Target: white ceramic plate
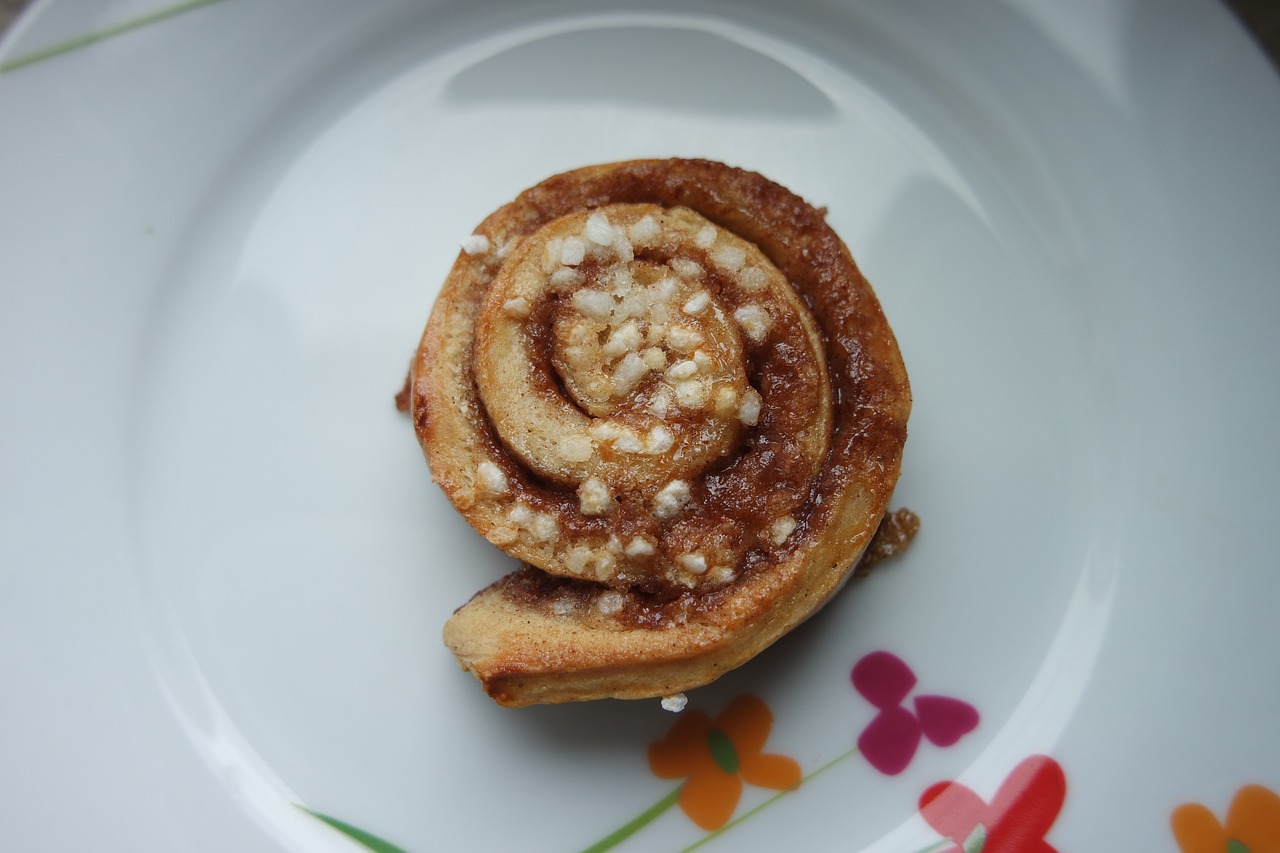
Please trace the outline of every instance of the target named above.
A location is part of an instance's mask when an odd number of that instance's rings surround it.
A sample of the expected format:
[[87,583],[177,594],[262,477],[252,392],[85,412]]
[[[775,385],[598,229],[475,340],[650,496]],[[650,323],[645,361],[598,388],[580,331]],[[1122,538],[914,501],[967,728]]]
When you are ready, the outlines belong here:
[[[153,2],[38,2],[0,44],[0,497],[0,833],[12,850],[256,851],[361,849],[309,808],[412,852],[443,850],[683,849],[944,850],[955,841],[998,851],[1221,850],[1230,836],[1255,853],[1280,830],[1277,534],[1280,217],[1280,81],[1227,13],[1210,2],[766,3],[221,2],[158,10]],[[707,156],[760,171],[823,206],[873,282],[900,339],[917,399],[896,503],[916,509],[924,523],[915,545],[748,666],[693,694],[680,718],[649,701],[501,710],[455,664],[438,637],[447,614],[510,564],[462,523],[430,481],[408,423],[390,405],[439,285],[470,227],[526,186],[565,168],[638,156]],[[691,790],[682,805],[647,757],[680,720]],[[728,735],[739,772],[707,770],[709,727]],[[708,832],[689,817],[719,797],[727,811]],[[791,774],[805,781],[780,797],[768,787]],[[782,757],[771,775],[754,755],[762,750]]]

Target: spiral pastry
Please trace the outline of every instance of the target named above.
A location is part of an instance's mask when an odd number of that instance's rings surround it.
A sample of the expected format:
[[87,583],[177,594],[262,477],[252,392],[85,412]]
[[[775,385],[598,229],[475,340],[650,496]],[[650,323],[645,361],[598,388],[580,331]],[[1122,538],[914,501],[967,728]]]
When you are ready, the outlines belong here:
[[460,661],[502,705],[668,695],[706,683],[750,658],[812,613],[841,586],[877,529],[898,476],[910,405],[909,383],[892,333],[868,284],[819,210],[760,175],[707,161],[652,159],[585,168],[547,179],[488,217],[467,241],[438,298],[410,371],[409,408],[433,477],[463,516],[487,539],[526,565],[460,607],[445,628],[445,640]]

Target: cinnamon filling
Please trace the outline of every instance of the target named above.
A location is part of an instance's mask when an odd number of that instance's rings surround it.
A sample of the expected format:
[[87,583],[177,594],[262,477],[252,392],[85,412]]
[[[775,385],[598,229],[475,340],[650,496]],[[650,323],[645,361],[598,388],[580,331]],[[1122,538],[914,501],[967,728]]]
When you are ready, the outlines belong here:
[[[478,465],[472,501],[492,503],[491,514],[518,517],[489,531],[491,541],[554,574],[649,590],[717,587],[733,581],[751,554],[785,548],[830,445],[832,410],[823,343],[811,315],[788,281],[758,248],[687,209],[645,204],[613,204],[556,218],[520,240],[494,274],[477,316],[472,364],[479,400],[503,451]],[[545,505],[536,492],[573,496],[557,502],[556,531],[530,526],[521,507]],[[500,489],[490,466],[504,474]]]

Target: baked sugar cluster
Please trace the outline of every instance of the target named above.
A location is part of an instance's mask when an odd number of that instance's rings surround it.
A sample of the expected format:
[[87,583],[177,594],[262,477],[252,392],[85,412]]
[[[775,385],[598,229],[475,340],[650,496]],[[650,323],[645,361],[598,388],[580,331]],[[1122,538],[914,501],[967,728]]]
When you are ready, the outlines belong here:
[[[783,547],[797,529],[796,513],[828,448],[831,416],[822,342],[807,309],[785,277],[758,247],[687,208],[642,204],[611,204],[558,217],[519,239],[478,232],[463,242],[467,257],[491,277],[477,315],[472,363],[479,399],[497,440],[457,492],[489,541],[550,573],[596,581],[622,588],[697,588],[730,584],[747,564]],[[750,502],[725,501],[725,494],[753,491]],[[764,464],[739,463],[753,454]]]

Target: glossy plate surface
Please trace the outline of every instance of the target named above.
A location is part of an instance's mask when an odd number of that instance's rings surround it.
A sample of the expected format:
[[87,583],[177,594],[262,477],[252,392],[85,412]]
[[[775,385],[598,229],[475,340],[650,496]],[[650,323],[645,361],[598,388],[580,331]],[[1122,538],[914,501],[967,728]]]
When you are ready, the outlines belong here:
[[[988,850],[1219,850],[1231,839],[1256,853],[1280,834],[1277,525],[1280,317],[1280,80],[1226,11],[1209,2],[1048,3],[383,2],[164,3],[39,2],[0,43],[0,416],[0,829],[14,849],[175,851],[689,849]],[[924,520],[917,542],[748,666],[693,694],[679,717],[649,701],[501,710],[456,666],[438,636],[449,613],[511,564],[470,530],[431,483],[409,425],[391,404],[441,281],[473,225],[522,189],[565,168],[642,156],[704,156],[759,171],[822,206],[875,286],[901,342],[916,400],[896,503]]]

